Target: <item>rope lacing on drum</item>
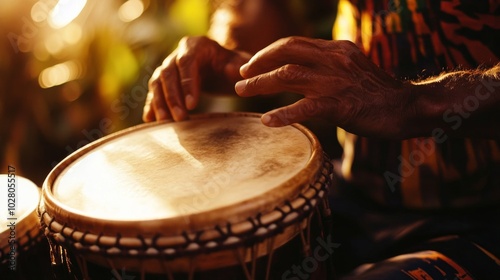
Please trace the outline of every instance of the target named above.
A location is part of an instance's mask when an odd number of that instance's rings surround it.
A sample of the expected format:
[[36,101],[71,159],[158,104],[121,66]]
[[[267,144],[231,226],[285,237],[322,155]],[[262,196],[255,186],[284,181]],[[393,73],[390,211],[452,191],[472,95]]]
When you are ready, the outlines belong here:
[[288,225],[293,223],[291,221],[287,222],[285,221],[286,217],[292,213],[297,211],[293,206],[291,202],[288,199],[285,203],[285,205],[289,207],[289,210],[283,218],[283,225],[287,226]]
[[76,227],[72,229],[70,234],[69,235],[70,238],[73,239],[74,239],[73,234],[74,236],[74,233],[78,231],[78,228]]
[[[53,223],[56,222],[54,217],[51,217],[49,224],[47,225],[50,231],[51,230],[53,229],[52,226]],[[42,215],[42,217],[46,214],[50,216],[45,210]]]
[[120,247],[120,243],[122,236],[120,233],[116,233],[115,237],[116,239],[114,246],[114,247],[118,248]]
[[[203,231],[199,231],[192,234],[188,233],[187,231],[183,231],[181,235],[183,236],[185,240],[185,244],[181,245],[178,251],[182,252],[186,254],[193,254],[200,250],[203,250],[204,246],[200,240],[200,238],[203,233]],[[190,236],[191,234],[193,237],[192,239]]]
[[[282,214],[281,218],[284,218],[285,217],[287,213],[280,207],[277,206],[273,209],[276,211],[280,212]],[[287,199],[284,203],[285,205],[289,205],[290,203]]]
[[[308,200],[302,193],[298,195],[300,196],[299,197],[305,200],[305,205],[302,206],[302,209],[305,211],[309,211],[310,209],[314,209],[314,205],[312,204],[312,200]],[[315,192],[314,196],[316,196],[318,192],[317,188],[316,190],[315,188]]]
[[67,227],[68,228],[67,222],[65,222],[62,226],[62,227],[59,233],[57,233],[57,237],[55,237],[60,239],[62,238],[64,243],[66,244],[70,244],[69,241],[68,239],[67,241],[67,237],[66,239],[64,235],[64,231]]
[[221,225],[216,225],[214,229],[220,234],[221,238],[218,239],[217,242],[218,243],[220,244],[225,238],[227,235],[220,226]]
[[91,233],[88,231],[84,231],[82,235],[78,241],[81,245],[87,245],[85,241],[86,234],[87,235]]
[[102,239],[103,234],[101,231],[97,236],[95,244],[90,246],[90,250],[95,251],[104,251],[105,255],[106,254],[106,250],[103,247],[100,241],[101,237]]
[[157,243],[158,240],[161,236],[161,234],[159,233],[155,234],[151,239],[151,246],[154,248],[158,249],[160,252],[160,247]]

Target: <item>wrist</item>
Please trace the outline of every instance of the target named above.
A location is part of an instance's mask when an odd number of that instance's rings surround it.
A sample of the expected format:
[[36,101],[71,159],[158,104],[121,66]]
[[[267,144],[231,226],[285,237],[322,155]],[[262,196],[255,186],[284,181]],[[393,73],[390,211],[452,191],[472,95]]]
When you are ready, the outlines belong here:
[[405,117],[404,128],[401,135],[405,138],[426,137],[432,136],[435,137],[444,132],[443,127],[443,114],[446,110],[446,106],[444,90],[443,86],[438,83],[418,83],[408,82],[404,84],[405,91],[408,95],[408,104],[406,112],[404,112]]

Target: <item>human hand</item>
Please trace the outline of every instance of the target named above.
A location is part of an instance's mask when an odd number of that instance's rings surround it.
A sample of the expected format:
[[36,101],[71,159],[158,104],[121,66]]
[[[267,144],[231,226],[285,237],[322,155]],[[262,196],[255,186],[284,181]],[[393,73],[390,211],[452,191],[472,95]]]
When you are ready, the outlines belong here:
[[355,44],[348,41],[330,41],[297,37],[289,37],[275,42],[257,53],[240,69],[240,73],[246,79],[235,84],[235,91],[242,97],[283,92],[291,92],[304,95],[304,98],[293,104],[267,112],[262,117],[262,122],[269,126],[282,126],[312,118],[322,118],[353,133],[364,136],[399,138],[404,137],[404,125],[406,116],[413,112],[412,104],[411,84],[396,80],[370,61]]
[[235,82],[241,79],[238,68],[250,59],[250,54],[232,51],[222,47],[216,42],[206,37],[185,37],[180,41],[176,50],[172,52],[154,72],[149,82],[149,91],[143,113],[143,120],[147,122],[157,120],[173,119],[179,121],[187,118],[187,111],[195,108],[198,102],[201,89],[206,86],[215,89],[232,89]]

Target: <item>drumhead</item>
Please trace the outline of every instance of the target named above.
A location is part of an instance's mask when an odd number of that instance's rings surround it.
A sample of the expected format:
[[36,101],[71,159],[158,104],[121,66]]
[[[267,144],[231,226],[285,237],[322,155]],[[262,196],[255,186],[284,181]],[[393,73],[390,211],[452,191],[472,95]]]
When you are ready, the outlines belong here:
[[323,155],[317,139],[304,127],[297,125],[275,128],[265,127],[260,120],[260,115],[233,113],[201,115],[182,122],[164,122],[140,125],[103,138],[79,150],[62,161],[49,175],[44,183],[42,203],[44,210],[58,222],[81,230],[106,234],[126,236],[165,234],[175,234],[243,221],[260,213],[270,211],[302,192],[314,179],[321,167]]
[[[3,222],[3,225],[0,230],[1,249],[0,254],[0,262],[6,260],[10,251],[10,240],[14,235],[16,238],[16,249],[18,252],[23,249],[30,239],[33,239],[40,235],[38,219],[36,211],[40,196],[40,192],[38,188],[33,182],[26,178],[15,175],[15,192],[9,192],[10,187],[14,188],[13,182],[7,180],[10,179],[7,174],[0,174],[1,190],[0,209],[2,209],[0,216]],[[9,193],[14,193],[15,197],[9,196]],[[12,227],[11,229],[11,223],[14,223]],[[13,208],[16,210],[9,210]]]

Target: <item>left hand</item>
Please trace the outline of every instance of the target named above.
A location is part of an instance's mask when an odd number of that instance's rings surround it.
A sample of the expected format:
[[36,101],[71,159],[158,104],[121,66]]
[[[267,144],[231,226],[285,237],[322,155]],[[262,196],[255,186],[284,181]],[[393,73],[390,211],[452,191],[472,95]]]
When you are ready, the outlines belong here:
[[412,84],[396,80],[369,60],[356,45],[348,41],[330,41],[297,37],[289,37],[275,42],[254,55],[249,62],[240,68],[240,74],[246,79],[235,84],[235,91],[242,97],[283,92],[292,92],[304,95],[304,98],[293,104],[267,112],[262,117],[262,122],[269,126],[282,126],[312,118],[322,118],[353,133],[363,136],[372,136],[390,138],[404,138],[404,125],[407,117],[414,112],[411,90]]

